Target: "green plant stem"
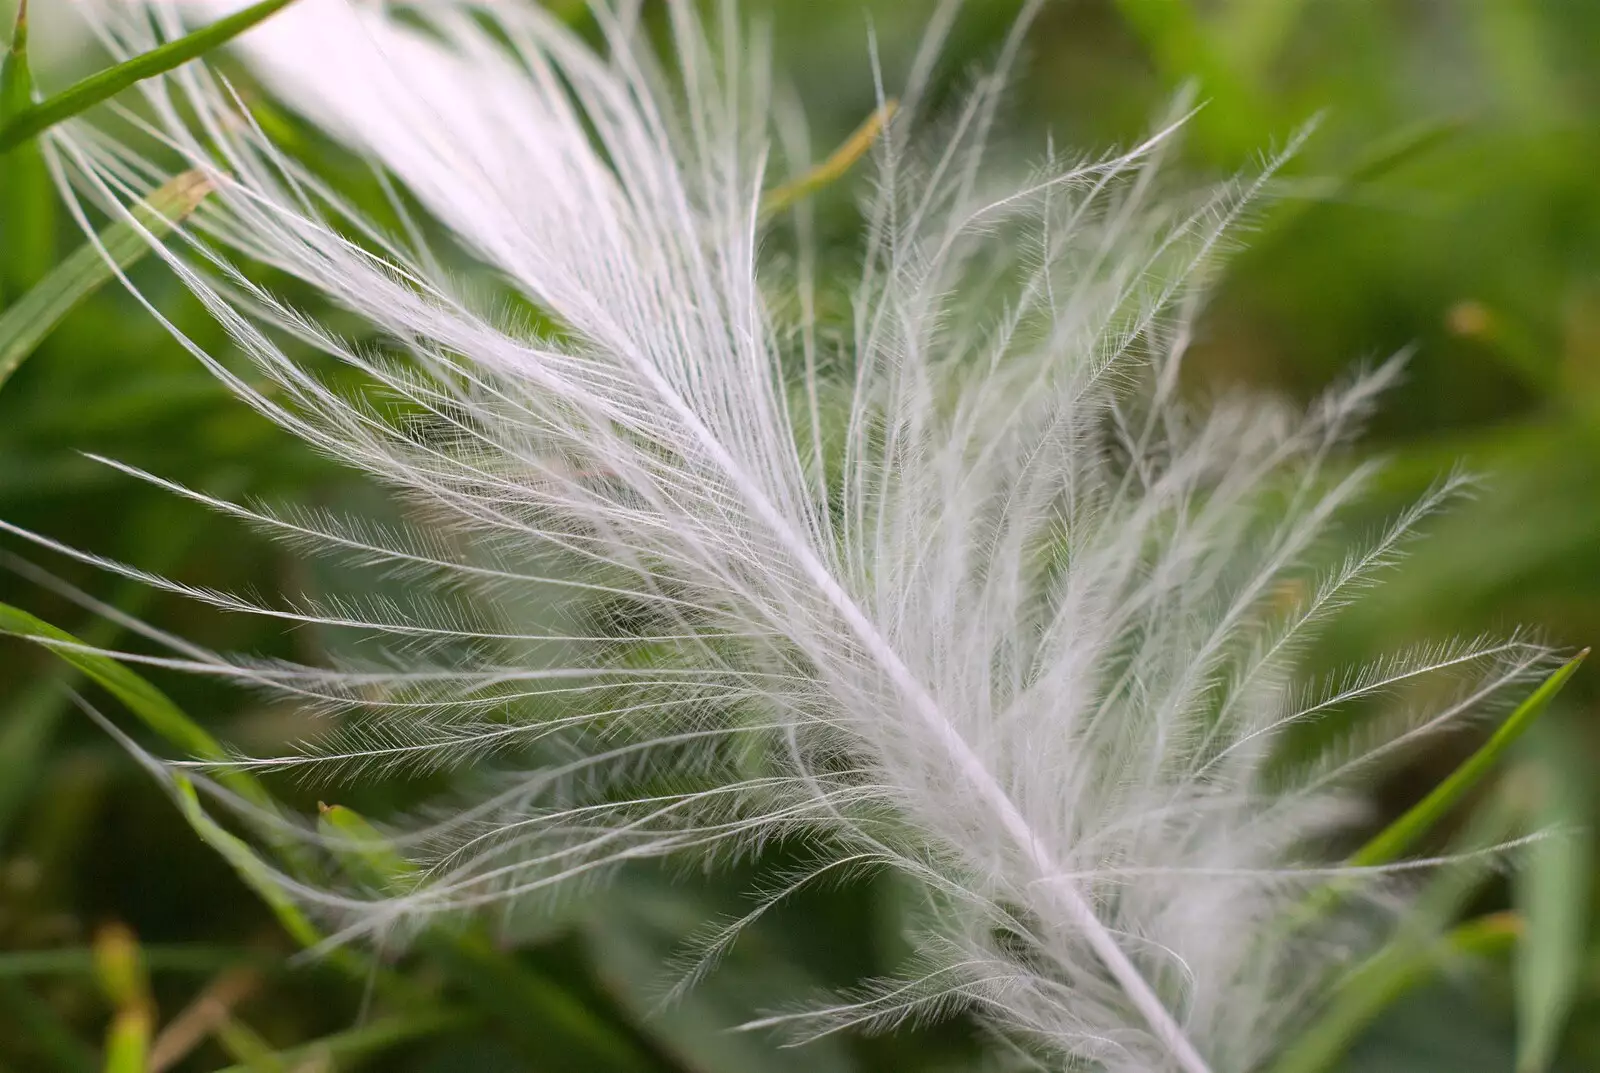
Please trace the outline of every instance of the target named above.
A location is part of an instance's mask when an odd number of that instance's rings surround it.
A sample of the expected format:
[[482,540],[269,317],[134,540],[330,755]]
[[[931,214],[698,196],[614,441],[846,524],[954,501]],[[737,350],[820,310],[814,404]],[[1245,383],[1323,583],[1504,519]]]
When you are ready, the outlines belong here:
[[61,92],[23,110],[0,125],[0,154],[6,153],[55,125],[78,114],[139,82],[174,69],[215,49],[289,5],[295,0],[261,0],[257,4],[183,37],[89,77]]
[[[200,944],[143,946],[144,961],[152,972],[209,974],[225,968],[246,964],[259,968],[284,967],[284,959],[279,955],[245,948]],[[0,978],[61,975],[88,975],[94,972],[94,953],[89,947],[70,947],[57,949],[0,952]]]
[[1350,857],[1347,863],[1356,868],[1373,867],[1394,861],[1436,824],[1475,786],[1479,783],[1513,743],[1528,729],[1582,664],[1589,651],[1585,649],[1552,674],[1508,716],[1485,743],[1428,794]]
[[1348,976],[1321,1015],[1312,1024],[1269,1069],[1269,1073],[1324,1073],[1335,1066],[1364,1028],[1397,999],[1435,976],[1444,965],[1463,957],[1482,957],[1509,951],[1520,931],[1520,921],[1513,914],[1497,914],[1464,923],[1431,943],[1404,940],[1388,948]]
[[[1490,738],[1420,801],[1387,826],[1346,860],[1345,866],[1356,869],[1381,867],[1397,860],[1451,811],[1487,774],[1544,711],[1586,658],[1590,650],[1585,649],[1554,672],[1503,721]],[[1318,918],[1335,906],[1351,888],[1351,879],[1341,876],[1316,889],[1287,917],[1286,925],[1293,929]]]
[[113,265],[124,270],[150,251],[149,235],[161,238],[196,210],[213,187],[199,172],[187,172],[163,186],[132,210],[135,221],[120,220],[106,227],[93,241],[78,248],[0,316],[0,386],[76,306],[114,276]]
[[51,1007],[16,980],[0,978],[0,1003],[28,1034],[38,1051],[51,1062],[51,1068],[67,1073],[98,1073],[100,1064],[95,1049],[73,1035]]
[[[474,1014],[450,1010],[411,1013],[389,1018],[278,1052],[277,1058],[292,1068],[302,1063],[366,1057],[409,1041],[472,1025],[477,1019]],[[255,1073],[249,1063],[227,1066],[216,1073]]]

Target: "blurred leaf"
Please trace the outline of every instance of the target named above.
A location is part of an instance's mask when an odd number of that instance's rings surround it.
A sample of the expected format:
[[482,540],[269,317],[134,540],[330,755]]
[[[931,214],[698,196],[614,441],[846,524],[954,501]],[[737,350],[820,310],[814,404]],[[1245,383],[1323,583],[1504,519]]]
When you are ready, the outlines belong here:
[[1489,956],[1510,950],[1520,930],[1520,921],[1512,914],[1497,914],[1464,923],[1430,945],[1417,946],[1410,943],[1396,943],[1373,957],[1347,977],[1324,1012],[1313,1023],[1270,1068],[1273,1073],[1321,1073],[1334,1067],[1358,1034],[1395,1000],[1464,958]]
[[586,928],[587,941],[605,985],[685,1067],[701,1073],[847,1073],[858,1068],[842,1037],[835,1034],[789,1049],[769,1033],[733,1032],[740,1024],[823,991],[820,983],[767,943],[757,927],[747,932],[707,978],[679,1000],[662,1009],[662,987],[673,982],[667,974],[685,938],[719,916],[714,907],[694,901],[683,889],[637,873],[624,879],[606,897]]
[[1393,862],[1446,815],[1489,771],[1506,751],[1535,721],[1582,663],[1590,650],[1586,649],[1556,671],[1513,711],[1482,746],[1471,755],[1431,792],[1352,855],[1347,862],[1351,867],[1373,867]]
[[1427,118],[1379,138],[1356,156],[1353,165],[1332,175],[1309,179],[1294,186],[1291,195],[1272,203],[1251,241],[1240,254],[1240,259],[1269,259],[1277,245],[1301,237],[1301,227],[1310,213],[1320,206],[1338,204],[1366,185],[1376,182],[1407,164],[1425,156],[1461,133],[1466,125],[1459,117]]
[[[0,633],[35,640],[119,699],[153,731],[196,759],[217,761],[226,760],[228,755],[219,742],[151,683],[111,657],[103,655],[70,634],[10,605],[0,603]],[[276,800],[248,773],[225,769],[216,774],[217,781],[255,807],[274,814],[279,810]],[[284,840],[273,843],[293,860],[303,858],[293,843]],[[188,779],[176,776],[198,809],[198,800]],[[252,851],[244,850],[254,860]]]
[[[71,663],[57,663],[58,673],[41,675],[28,687],[14,691],[15,700],[0,722],[0,847],[5,846],[7,834],[26,796],[31,792],[43,767],[44,755],[69,704],[69,688],[77,676]],[[158,572],[170,569],[193,549],[202,529],[189,515],[178,521],[160,509],[144,509],[131,514],[128,548],[134,560]],[[112,607],[137,616],[154,596],[154,588],[133,579],[122,579],[108,601]],[[100,617],[85,626],[80,637],[92,647],[110,646],[121,635],[124,626],[113,619]]]
[[1191,122],[1197,139],[1213,156],[1227,160],[1259,149],[1269,125],[1261,110],[1260,100],[1243,79],[1241,69],[1225,52],[1226,35],[1207,25],[1193,0],[1115,0],[1115,7],[1146,46],[1160,72],[1172,88],[1196,81],[1204,104]]
[[1233,65],[1247,73],[1258,84],[1268,65],[1280,55],[1285,40],[1290,36],[1306,7],[1306,0],[1232,0],[1223,12],[1216,35]]
[[[196,724],[163,693],[144,679],[113,659],[92,650],[72,635],[8,604],[0,603],[0,631],[17,637],[43,642],[48,649],[114,695],[154,731],[199,759],[224,759],[225,752],[215,738]],[[241,783],[233,788],[249,792]],[[252,791],[257,795],[265,795],[258,787]]]
[[8,123],[30,106],[33,98],[33,82],[27,52],[28,30],[28,0],[21,0],[17,8],[13,31],[7,50],[0,58],[0,124]]
[[1355,164],[1343,179],[1344,186],[1348,189],[1383,177],[1432,151],[1462,133],[1466,125],[1460,117],[1426,117],[1381,139],[1358,155]]
[[1541,0],[1481,0],[1472,6],[1473,24],[1483,56],[1496,80],[1502,99],[1513,108],[1521,121],[1545,122],[1560,117],[1566,110],[1564,87],[1551,69],[1546,32],[1549,28]]
[[352,878],[376,892],[393,894],[408,886],[415,877],[417,868],[395,851],[392,844],[354,810],[340,805],[319,805],[318,829],[328,840],[334,855]]
[[232,1057],[253,1073],[292,1073],[293,1068],[276,1054],[271,1046],[252,1029],[234,1018],[228,1017],[223,1019],[214,1031],[218,1040]]
[[[1344,863],[1350,868],[1372,868],[1395,862],[1411,845],[1435,826],[1485,776],[1506,751],[1540,715],[1588,655],[1587,648],[1557,670],[1509,715],[1485,743],[1428,794],[1356,851]],[[1323,916],[1342,899],[1350,884],[1349,878],[1337,877],[1314,891],[1287,917],[1286,925],[1294,929]],[[1473,849],[1494,846],[1502,834],[1478,840]]]
[[[161,691],[112,658],[91,650],[70,634],[10,605],[0,603],[0,632],[44,642],[51,651],[111,693],[162,737],[201,759],[223,759],[226,754],[217,740],[194,722]],[[305,946],[316,945],[322,938],[274,880],[269,869],[246,843],[219,827],[203,810],[191,779],[176,773],[171,777],[181,812],[204,841],[216,848],[250,887],[266,900],[290,935]],[[276,803],[257,781],[243,773],[222,771],[217,779],[253,805],[276,812]]]
[[877,110],[823,162],[794,180],[768,191],[762,198],[760,209],[763,218],[771,217],[842,178],[871,148],[895,114],[899,102],[890,100]]
[[[270,953],[246,948],[192,943],[142,947],[145,965],[151,973],[163,972],[209,974],[226,967],[247,964],[263,968],[284,966],[283,958]],[[46,975],[88,975],[96,970],[96,951],[92,948],[75,947],[40,950],[0,951],[0,978]]]
[[472,930],[454,934],[431,932],[424,936],[424,948],[463,986],[470,990],[479,1008],[496,1019],[516,1039],[544,1062],[540,1073],[579,1073],[602,1069],[610,1073],[654,1073],[665,1068],[624,1025],[613,1023],[572,992],[565,984],[522,962],[513,951],[498,951],[480,932]]
[[147,1073],[147,1059],[151,1033],[150,1015],[147,1009],[123,1008],[115,1013],[108,1031],[104,1073]]
[[[1437,871],[1413,899],[1388,942],[1342,978],[1313,1022],[1266,1068],[1272,1073],[1319,1073],[1336,1063],[1359,1038],[1366,1025],[1421,979],[1418,961],[1433,960],[1450,949],[1447,931],[1490,873],[1493,856],[1517,828],[1522,816],[1512,785],[1502,784],[1496,793],[1472,813],[1464,829],[1452,839],[1450,852],[1458,856],[1458,866]],[[1301,905],[1288,921],[1297,927],[1321,916],[1345,891],[1331,884]]]
[[[309,1043],[278,1051],[274,1057],[280,1064],[293,1068],[308,1066],[315,1068],[317,1063],[329,1064],[346,1059],[358,1060],[382,1053],[402,1043],[472,1025],[477,1018],[467,1012],[439,1010],[413,1013],[386,1019]],[[217,1073],[258,1073],[257,1068],[247,1063],[227,1067]]]
[[[425,933],[419,944],[455,975],[459,982],[478,996],[482,1008],[497,1014],[539,1052],[558,1053],[567,1057],[545,1059],[559,1069],[653,1070],[659,1068],[631,1037],[607,1022],[567,988],[520,960],[514,951],[496,949],[478,929],[436,928]],[[355,810],[339,805],[320,805],[318,825],[332,852],[353,879],[380,895],[396,894],[413,883],[417,869],[396,852],[389,841]]]
[[11,979],[0,979],[0,1010],[8,1014],[13,1021],[21,1026],[37,1049],[50,1063],[49,1068],[64,1073],[97,1073],[100,1066],[95,1050],[75,1036],[51,1007],[19,982]]
[[141,947],[133,933],[123,925],[113,924],[104,927],[98,932],[94,944],[95,974],[103,992],[114,1007],[148,1006],[151,1002],[148,972]]
[[1534,745],[1537,801],[1533,803],[1533,827],[1551,832],[1528,849],[1526,864],[1512,875],[1516,903],[1527,924],[1517,950],[1515,977],[1518,1020],[1518,1073],[1543,1073],[1551,1067],[1582,976],[1586,955],[1593,855],[1590,835],[1585,830],[1594,806],[1588,788],[1592,775],[1585,742],[1560,721],[1543,724],[1530,743]]
[[0,154],[6,153],[55,125],[78,114],[141,81],[174,69],[215,49],[284,8],[295,0],[262,0],[251,7],[220,20],[205,28],[100,72],[37,104],[32,105],[0,123]]
[[188,172],[169,182],[132,210],[136,222],[122,219],[108,226],[94,242],[84,244],[0,316],[0,386],[73,308],[114,276],[111,262],[124,270],[144,256],[150,248],[145,230],[159,238],[192,213],[212,190],[211,182],[198,172]]
[[19,702],[8,706],[0,723],[0,847],[4,844],[13,820],[33,787],[33,777],[49,744],[63,708],[58,690],[50,687],[21,692]]
[[1485,993],[1494,985],[1477,973],[1471,979],[1439,977],[1397,1000],[1353,1045],[1338,1066],[1339,1073],[1506,1073],[1513,1068],[1514,1034],[1508,1019]]
[[[38,146],[28,146],[8,157],[0,157],[0,250],[6,255],[0,261],[0,309],[9,290],[8,283],[26,286],[47,271],[54,257],[54,194],[48,170]],[[0,57],[0,125],[5,123],[32,105],[34,88],[28,54],[28,0],[19,3],[9,48]]]
[[[217,824],[204,810],[192,781],[181,775],[173,775],[173,782],[180,811],[199,837],[221,855],[234,869],[236,873],[270,908],[284,929],[296,942],[306,947],[318,946],[323,937],[285,892],[273,872],[249,845]],[[330,956],[342,959],[345,951],[339,950]]]

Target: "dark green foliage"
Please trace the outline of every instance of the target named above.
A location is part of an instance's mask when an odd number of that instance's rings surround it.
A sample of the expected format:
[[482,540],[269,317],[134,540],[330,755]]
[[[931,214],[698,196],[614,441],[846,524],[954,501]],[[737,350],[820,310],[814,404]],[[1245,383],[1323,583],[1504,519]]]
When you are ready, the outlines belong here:
[[[1317,658],[1332,665],[1415,641],[1529,623],[1574,652],[1600,639],[1600,64],[1600,5],[1559,0],[1077,0],[1049,5],[1033,33],[1009,118],[1019,167],[1042,155],[1043,134],[1090,151],[1135,137],[1173,94],[1193,82],[1204,102],[1180,165],[1201,176],[1238,170],[1321,113],[1321,125],[1283,176],[1211,304],[1189,372],[1197,393],[1247,382],[1305,397],[1358,362],[1414,346],[1407,382],[1388,399],[1363,450],[1393,456],[1379,508],[1403,502],[1460,459],[1487,478],[1483,492],[1443,521],[1382,593],[1345,616]],[[248,993],[171,1070],[317,1068],[490,1073],[910,1073],[978,1070],[986,1042],[964,1021],[782,1052],[771,1038],[722,1034],[772,1003],[890,971],[903,955],[904,892],[885,876],[806,893],[761,921],[701,992],[663,1016],[650,1003],[674,936],[740,907],[741,892],[803,850],[784,846],[736,876],[638,874],[544,918],[512,921],[518,949],[475,931],[430,935],[394,963],[364,951],[290,962],[313,925],[284,918],[258,897],[242,855],[207,847],[165,790],[70,703],[71,686],[145,746],[170,749],[175,733],[203,752],[213,736],[265,751],[313,731],[307,717],[215,682],[161,673],[115,681],[80,662],[76,673],[35,644],[0,642],[0,1070],[98,1071],[112,1010],[94,981],[92,946],[102,924],[125,923],[143,942],[160,1035],[230,973],[251,973]],[[372,491],[235,402],[121,288],[91,288],[9,367],[0,336],[0,518],[194,584],[268,593],[353,590],[371,578],[319,564],[83,458],[98,452],[220,494],[310,505],[368,503]],[[1483,802],[1574,829],[1536,850],[1524,870],[1463,895],[1456,927],[1365,969],[1383,1002],[1343,996],[1330,1011],[1348,1027],[1300,1070],[1348,1053],[1349,1070],[1600,1069],[1600,950],[1589,933],[1598,796],[1582,784],[1600,756],[1593,667],[1574,674],[1529,742],[1519,743],[1417,848],[1439,850]],[[49,186],[33,135],[67,106],[39,106],[26,66],[14,55],[0,78],[0,327],[81,241]],[[875,108],[861,0],[749,0],[773,11],[780,62],[806,101],[818,145],[838,144]],[[214,612],[54,559],[39,565],[101,600],[219,649],[277,656],[326,653],[341,638]],[[4,628],[39,633],[43,621],[97,645],[144,647],[7,561],[0,566],[0,605]],[[973,66],[994,55],[1018,2],[972,0],[949,49],[938,94],[953,101]],[[1407,813],[1488,739],[1492,726],[1393,771],[1371,831]],[[292,120],[262,108],[258,116],[381,221],[393,214],[370,174]],[[133,267],[134,282],[186,333],[237,367],[221,330],[157,263]],[[890,81],[905,66],[931,2],[869,1]],[[855,221],[851,177],[814,194],[828,255],[849,266]],[[370,786],[326,823],[346,826],[414,802],[433,782]],[[320,788],[269,777],[249,788],[314,821]],[[190,53],[174,53],[89,85],[112,91]],[[370,858],[342,863],[381,884],[384,870]],[[261,278],[305,304],[315,300],[262,269]],[[31,77],[66,86],[35,58]],[[69,110],[105,97],[80,89]],[[234,833],[202,831],[220,849]],[[5,554],[42,554],[4,540]],[[43,48],[34,0],[32,45]]]

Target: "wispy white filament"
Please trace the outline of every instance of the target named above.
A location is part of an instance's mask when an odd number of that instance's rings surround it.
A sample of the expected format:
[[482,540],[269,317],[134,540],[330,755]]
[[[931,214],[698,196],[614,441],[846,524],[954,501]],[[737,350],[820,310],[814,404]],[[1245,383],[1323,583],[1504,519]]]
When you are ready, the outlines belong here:
[[[929,906],[911,978],[872,984],[846,1003],[767,1019],[824,1032],[963,1005],[1043,1047],[1113,1073],[1251,1069],[1270,1052],[1359,934],[1279,928],[1283,909],[1325,876],[1318,844],[1352,817],[1349,783],[1377,760],[1494,702],[1539,667],[1543,651],[1525,642],[1482,640],[1413,653],[1302,694],[1294,667],[1314,631],[1395,558],[1414,523],[1458,488],[1450,481],[1389,528],[1346,550],[1330,549],[1336,518],[1369,476],[1331,464],[1340,442],[1394,371],[1388,366],[1300,412],[1266,399],[1224,399],[1202,413],[1179,399],[1178,370],[1207,268],[1254,188],[1230,183],[1196,199],[1161,192],[1155,166],[1170,129],[1127,152],[1007,180],[984,162],[1000,79],[988,79],[925,140],[912,138],[932,47],[916,62],[905,117],[885,132],[857,277],[846,291],[813,277],[809,210],[761,244],[773,107],[763,55],[728,16],[714,43],[688,3],[667,4],[673,55],[665,71],[640,43],[628,9],[596,8],[608,49],[600,55],[533,3],[450,0],[396,14],[344,0],[303,0],[244,39],[241,53],[272,96],[373,162],[391,193],[401,240],[359,215],[241,115],[231,92],[201,68],[146,87],[159,135],[221,190],[171,263],[273,385],[270,393],[184,340],[252,405],[333,456],[404,490],[415,520],[405,529],[231,503],[140,474],[308,548],[398,573],[432,596],[271,604],[99,564],[230,610],[358,629],[387,647],[364,661],[318,667],[238,661],[148,629],[173,655],[128,657],[238,678],[344,717],[301,755],[237,759],[258,767],[496,766],[471,798],[396,826],[393,841],[424,868],[416,888],[388,895],[283,882],[353,935],[533,896],[629,860],[807,836],[817,863],[782,889],[845,869],[894,866],[920,882]],[[120,207],[162,179],[161,167],[82,129],[57,143],[64,166],[89,200]],[[356,345],[261,287],[230,258],[254,259],[300,278],[371,328],[371,341]],[[1417,705],[1290,763],[1285,734],[1367,700]],[[107,40],[128,51],[180,30],[175,3],[95,4]],[[440,264],[458,254],[488,266],[519,304],[473,298]],[[737,926],[707,942],[709,961]]]

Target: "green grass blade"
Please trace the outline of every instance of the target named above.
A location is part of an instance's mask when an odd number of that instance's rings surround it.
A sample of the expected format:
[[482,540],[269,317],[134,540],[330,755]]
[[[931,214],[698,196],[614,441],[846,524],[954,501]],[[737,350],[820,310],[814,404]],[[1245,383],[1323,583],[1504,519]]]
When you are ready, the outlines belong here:
[[[12,702],[0,710],[0,853],[5,852],[15,820],[32,793],[43,770],[47,751],[70,705],[69,686],[77,680],[77,672],[66,662],[58,662],[54,673],[39,674],[29,686],[11,690]],[[148,564],[159,573],[169,570],[189,554],[203,531],[193,519],[175,522],[158,506],[132,514],[127,525],[132,538],[127,549],[135,561]],[[125,578],[115,587],[109,599],[110,605],[130,615],[140,615],[156,592],[149,585]],[[114,645],[124,629],[115,619],[101,617],[88,622],[79,632],[79,637],[94,648]]]
[[[406,1042],[470,1026],[476,1018],[467,1013],[452,1011],[430,1011],[413,1013],[380,1021],[276,1053],[276,1059],[292,1068],[329,1065],[338,1060],[356,1060],[374,1055]],[[242,1064],[227,1067],[217,1073],[254,1073],[253,1066]]]
[[109,1073],[146,1073],[155,1016],[147,967],[142,948],[134,934],[124,926],[110,925],[101,930],[94,943],[95,975],[106,998],[112,1005],[114,1013],[106,1038],[104,1072]]
[[760,208],[762,219],[768,219],[840,179],[871,149],[898,109],[898,101],[890,100],[872,114],[823,162],[792,181],[768,191],[763,197]]
[[6,849],[12,825],[34,791],[34,781],[53,738],[63,710],[59,691],[47,686],[60,684],[52,682],[20,693],[16,702],[9,705],[0,714],[0,850]]
[[534,1055],[545,1053],[582,1055],[587,1069],[606,1070],[612,1073],[659,1073],[671,1067],[649,1049],[630,1026],[596,1009],[593,1004],[574,994],[567,984],[524,962],[512,952],[499,950],[480,931],[470,930],[459,934],[425,933],[421,946],[473,999],[478,1007],[504,1027],[508,1040]]
[[1115,7],[1134,34],[1142,41],[1157,69],[1173,87],[1196,81],[1202,97],[1209,105],[1196,114],[1191,124],[1195,141],[1209,153],[1230,159],[1259,145],[1260,131],[1273,125],[1263,111],[1267,98],[1252,93],[1235,64],[1222,52],[1223,38],[1193,0],[1115,0]]
[[[1240,253],[1241,259],[1270,259],[1277,250],[1301,237],[1303,223],[1319,209],[1348,202],[1366,186],[1377,183],[1416,160],[1423,159],[1467,130],[1467,123],[1459,117],[1445,116],[1420,120],[1379,138],[1357,154],[1350,168],[1322,178],[1315,178],[1303,188],[1303,195],[1284,199],[1268,208],[1248,248]],[[1429,470],[1429,480],[1436,470]]]
[[1285,42],[1289,40],[1305,12],[1306,0],[1235,0],[1220,15],[1217,35],[1229,61],[1248,77],[1251,84],[1258,87],[1263,84],[1273,62],[1281,58]]
[[95,1049],[76,1037],[53,1008],[31,990],[15,980],[0,979],[0,1014],[4,1014],[8,1022],[19,1026],[28,1041],[48,1064],[45,1069],[66,1073],[96,1073],[100,1065]]
[[1470,790],[1479,783],[1506,751],[1533,723],[1576,671],[1588,654],[1586,649],[1556,671],[1516,708],[1487,741],[1421,801],[1403,814],[1350,857],[1347,863],[1354,867],[1373,867],[1393,862],[1445,816]]
[[126,1008],[114,1015],[107,1037],[103,1073],[147,1073],[151,1028],[147,1013]]
[[1556,832],[1529,847],[1524,865],[1512,874],[1515,901],[1527,924],[1517,949],[1514,973],[1518,1028],[1517,1073],[1543,1073],[1550,1069],[1575,1002],[1585,966],[1593,857],[1591,838],[1583,829],[1589,825],[1592,811],[1586,743],[1558,721],[1540,728],[1530,744],[1534,745],[1532,828]]
[[[1582,663],[1589,652],[1587,648],[1557,670],[1512,712],[1493,735],[1430,793],[1355,852],[1344,862],[1351,867],[1377,867],[1393,862],[1441,820],[1483,778],[1514,743],[1529,729]],[[1321,917],[1340,902],[1349,889],[1349,879],[1336,879],[1312,892],[1287,918],[1286,925],[1295,929]]]
[[[202,760],[226,760],[228,755],[216,738],[196,723],[160,690],[116,660],[97,652],[69,633],[12,606],[0,602],[0,632],[44,644],[62,660],[111,693],[154,732],[190,756]],[[223,769],[216,774],[217,781],[253,806],[271,814],[279,811],[279,805],[267,789],[248,772]],[[270,845],[294,871],[305,872],[311,867],[307,848],[280,834],[270,839]],[[243,842],[239,843],[257,864],[257,873],[263,866]],[[206,815],[195,798],[194,806],[200,816]],[[196,817],[186,811],[193,826]],[[210,832],[195,828],[204,837]],[[261,875],[254,875],[254,882],[262,881]],[[229,858],[238,869],[240,861]]]
[[11,39],[4,55],[0,57],[0,124],[10,123],[33,104],[33,84],[27,50],[28,34],[28,1],[22,0],[18,7]]
[[[1268,1069],[1269,1073],[1321,1073],[1334,1065],[1388,1006],[1417,986],[1462,960],[1459,955],[1497,951],[1513,942],[1521,920],[1509,914],[1480,919],[1472,925],[1452,927],[1493,872],[1489,867],[1464,867],[1445,869],[1429,879],[1401,920],[1399,930],[1388,942],[1340,979],[1303,1033],[1291,1042]],[[1451,851],[1469,856],[1501,845],[1517,828],[1525,812],[1517,803],[1515,771],[1468,819],[1463,830],[1451,839]],[[1496,933],[1480,944],[1477,940],[1485,927]]]
[[134,933],[125,926],[113,924],[102,928],[96,936],[92,949],[95,957],[95,975],[106,998],[115,1007],[148,1006],[151,1002],[148,968],[142,947]]
[[[0,160],[0,248],[5,254],[0,260],[0,309],[9,293],[20,291],[44,275],[54,262],[56,221],[54,191],[43,156],[35,144]],[[7,122],[33,105],[34,87],[28,53],[28,2],[23,0],[19,5],[9,46],[0,55],[0,125]]]
[[215,49],[284,8],[295,0],[261,0],[252,6],[183,37],[92,76],[0,123],[0,154],[8,152],[53,126],[82,112],[139,82],[174,69]]
[[[261,970],[283,969],[284,959],[267,951],[240,946],[229,946],[195,943],[143,946],[144,964],[152,974],[193,974],[209,976],[227,968],[245,965]],[[80,946],[34,950],[0,951],[0,979],[39,976],[87,976],[96,970],[95,950]]]
[[[301,946],[309,948],[321,944],[327,938],[286,893],[272,870],[248,843],[225,829],[206,812],[192,781],[178,774],[172,781],[180,811],[197,835],[227,861],[241,880],[267,905],[286,932]],[[346,947],[338,947],[325,952],[322,957],[327,964],[348,976],[373,987],[383,994],[415,1011],[414,1017],[427,1018],[433,1000],[431,994],[408,979]]]
[[[531,1048],[586,1056],[588,1068],[647,1073],[660,1067],[628,1034],[598,1015],[563,985],[520,961],[514,953],[496,949],[477,928],[459,930],[436,929],[424,933],[418,945],[457,979],[463,988],[477,996],[481,1008],[497,1017]],[[342,805],[321,806],[318,825],[344,871],[360,884],[378,894],[393,895],[414,888],[418,879],[417,867],[394,850],[391,843],[358,812]]]
[[[221,745],[157,688],[109,656],[87,650],[73,635],[12,606],[0,602],[0,633],[37,641],[120,700],[151,729],[176,746],[201,759],[225,759]],[[286,893],[271,868],[248,843],[221,826],[205,810],[193,781],[182,774],[173,774],[169,783],[180,812],[201,840],[218,852],[246,885],[263,900],[293,940],[307,947],[322,943],[325,937]],[[347,948],[328,951],[324,961],[354,978],[373,984],[385,992],[413,1005],[428,999],[405,979],[372,964]],[[246,772],[220,770],[216,780],[254,806],[270,812],[279,812],[279,805],[263,785]],[[310,874],[311,867],[305,847],[280,836],[270,844],[297,874]]]
[[215,1038],[236,1062],[241,1064],[254,1073],[293,1073],[293,1068],[283,1061],[260,1035],[243,1023],[230,1017],[223,1019],[214,1032]]
[[1324,1012],[1270,1068],[1271,1073],[1324,1073],[1334,1067],[1366,1027],[1397,999],[1464,958],[1488,956],[1510,950],[1520,929],[1520,921],[1512,914],[1497,914],[1464,923],[1431,944],[1398,943],[1386,948],[1348,976]]
[[196,724],[163,693],[144,679],[110,657],[86,650],[73,635],[13,606],[0,603],[0,632],[21,638],[43,642],[56,655],[115,696],[158,734],[200,759],[221,759],[226,754],[215,738]]
[[77,305],[107,282],[114,274],[109,260],[124,269],[140,259],[151,247],[139,227],[161,238],[195,210],[212,189],[210,181],[197,172],[188,172],[167,183],[132,211],[140,227],[127,219],[111,224],[99,236],[99,247],[87,242],[0,316],[0,386]]
[[[324,937],[285,892],[271,870],[248,844],[219,825],[204,809],[192,781],[181,775],[173,776],[175,797],[181,813],[199,837],[228,863],[243,882],[266,903],[286,932],[298,943],[306,947],[316,946]],[[335,958],[346,952],[336,951]]]
[[1460,135],[1468,126],[1460,116],[1443,116],[1423,119],[1399,130],[1371,146],[1358,157],[1354,167],[1343,177],[1336,197],[1362,184],[1379,179],[1426,155]]
[[382,835],[361,815],[348,807],[337,805],[319,805],[318,830],[328,839],[334,855],[348,874],[359,883],[380,894],[396,894],[415,885],[417,868],[394,850],[391,842]]
[[[0,632],[44,643],[53,653],[113,695],[157,734],[199,759],[224,759],[226,754],[219,742],[148,681],[109,657],[87,649],[73,635],[13,606],[0,603]],[[247,844],[216,824],[203,809],[191,780],[176,774],[173,781],[180,810],[202,840],[216,849],[250,887],[265,899],[287,931],[303,945],[314,945],[322,938],[271,878],[267,867]],[[262,786],[247,774],[223,771],[218,778],[233,791],[260,808],[276,811],[276,803]]]
[[[47,769],[46,756],[59,726],[71,707],[69,689],[79,677],[72,665],[59,660],[53,673],[38,674],[30,685],[11,690],[11,703],[0,709],[0,854],[6,851],[17,817],[34,791],[41,773]],[[181,522],[174,519],[158,504],[130,515],[127,526],[130,538],[125,549],[128,558],[148,565],[157,572],[167,572],[188,556],[204,532],[201,524],[188,515]],[[122,579],[109,596],[109,605],[135,617],[142,613],[156,593],[152,587],[132,579]],[[112,617],[97,617],[84,625],[77,635],[91,647],[104,648],[116,644],[125,627]]]

